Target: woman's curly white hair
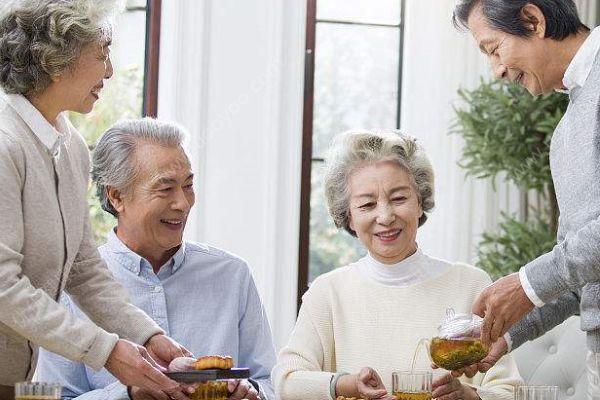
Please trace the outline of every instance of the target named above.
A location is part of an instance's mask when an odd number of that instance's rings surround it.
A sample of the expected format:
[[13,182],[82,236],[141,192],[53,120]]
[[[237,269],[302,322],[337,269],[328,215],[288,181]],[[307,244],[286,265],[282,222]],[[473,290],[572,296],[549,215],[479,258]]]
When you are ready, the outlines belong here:
[[0,9],[0,84],[5,92],[25,95],[42,92],[51,83],[51,77],[59,75],[74,63],[85,46],[96,43],[104,44],[110,42],[112,34],[112,19],[120,8],[121,0],[2,0],[3,4]]
[[424,213],[419,219],[418,225],[422,226],[427,220],[427,214],[434,209],[434,176],[432,166],[423,148],[414,137],[397,131],[364,131],[350,131],[339,134],[334,139],[331,144],[326,162],[324,174],[324,190],[330,214],[337,228],[343,228],[352,235],[356,237],[356,232],[350,228],[349,218],[350,214],[349,198],[350,194],[348,186],[350,177],[358,168],[384,161],[391,161],[403,168],[408,173]]

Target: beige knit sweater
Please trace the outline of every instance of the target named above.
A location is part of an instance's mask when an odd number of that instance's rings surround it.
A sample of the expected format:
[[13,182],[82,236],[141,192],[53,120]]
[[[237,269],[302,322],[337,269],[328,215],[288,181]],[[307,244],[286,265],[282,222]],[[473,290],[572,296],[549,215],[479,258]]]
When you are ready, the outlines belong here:
[[[59,117],[63,136],[56,147],[57,156],[53,157],[51,151],[33,131],[31,125],[38,126],[42,115],[22,97],[0,93],[0,379],[0,385],[9,385],[30,378],[35,367],[37,346],[42,346],[65,357],[83,362],[97,369],[103,367],[118,338],[113,332],[141,344],[154,334],[162,331],[145,313],[128,303],[126,292],[114,279],[97,251],[90,229],[86,192],[89,174],[89,156],[86,144],[66,118]],[[57,302],[62,290],[66,290],[95,323],[76,318]]]
[[[329,386],[332,375],[336,372],[357,373],[362,367],[369,366],[377,370],[390,393],[392,371],[409,370],[416,345],[420,339],[434,337],[448,307],[453,307],[456,312],[469,312],[476,295],[492,281],[482,270],[462,264],[449,265],[442,273],[406,287],[387,286],[377,282],[361,272],[359,265],[353,264],[323,275],[316,279],[304,297],[296,325],[288,344],[281,352],[277,363],[271,375],[277,395],[281,400],[320,399],[330,399]],[[514,387],[522,382],[513,359],[507,355],[493,368],[484,375],[479,373],[472,379],[463,379],[464,382],[476,387],[482,399],[512,399]],[[430,364],[425,351],[418,356],[417,369],[429,369]],[[420,264],[425,268],[432,263],[442,262],[422,254],[418,254]],[[439,370],[433,374],[443,373]]]

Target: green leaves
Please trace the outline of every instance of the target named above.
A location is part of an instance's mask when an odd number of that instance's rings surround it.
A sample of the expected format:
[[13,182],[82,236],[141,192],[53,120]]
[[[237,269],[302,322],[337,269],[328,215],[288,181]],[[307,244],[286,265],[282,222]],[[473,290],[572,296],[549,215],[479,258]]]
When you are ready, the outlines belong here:
[[[109,81],[94,109],[90,114],[84,114],[70,113],[69,118],[85,138],[91,152],[98,138],[113,124],[120,119],[131,118],[141,118],[142,102],[143,73],[139,67],[131,66],[115,72],[115,77]],[[105,242],[107,233],[115,224],[115,219],[109,214],[102,210],[98,199],[95,194],[95,188],[89,188],[87,197],[89,206],[92,229],[96,241],[99,245]]]
[[503,214],[504,221],[500,224],[498,233],[485,233],[482,240],[479,244],[477,266],[488,272],[494,280],[498,278],[519,270],[526,263],[551,250],[556,242],[556,237],[546,221],[537,216],[526,222],[520,222],[514,216]]
[[532,189],[542,191],[549,178],[549,145],[552,133],[566,109],[569,97],[557,93],[547,96],[533,97],[519,86],[502,81],[493,81],[487,82],[482,80],[480,87],[472,91],[460,90],[458,92],[466,107],[462,109],[456,109],[457,118],[451,129],[451,133],[460,134],[465,141],[465,145],[460,165],[467,170],[467,174],[479,178],[494,178],[501,172],[506,172],[506,178],[525,190]]
[[495,279],[515,271],[528,262],[551,250],[556,241],[555,230],[558,212],[551,179],[549,152],[552,134],[567,108],[569,98],[562,94],[554,93],[550,95],[534,97],[521,87],[504,81],[482,81],[480,86],[472,91],[458,90],[465,108],[455,108],[457,118],[451,128],[451,133],[461,135],[465,143],[461,160],[459,164],[469,175],[479,179],[494,179],[501,173],[510,181],[526,192],[538,192],[539,197],[545,201],[544,207],[528,210],[526,220],[522,221],[511,215],[503,214],[503,221],[495,233],[484,233],[478,248],[478,266],[485,270]]

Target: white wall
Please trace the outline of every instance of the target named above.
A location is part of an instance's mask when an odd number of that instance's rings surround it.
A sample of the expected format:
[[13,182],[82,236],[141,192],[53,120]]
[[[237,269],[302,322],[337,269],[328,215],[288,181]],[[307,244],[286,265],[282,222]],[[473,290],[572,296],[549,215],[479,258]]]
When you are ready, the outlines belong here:
[[247,2],[236,0],[165,0],[163,5],[158,116],[178,121],[191,131],[190,151],[196,172],[197,204],[187,230],[188,238],[206,242],[240,255],[250,263],[270,318],[277,348],[285,344],[295,321],[297,269],[300,175],[305,5],[303,1],[271,0],[258,0]]

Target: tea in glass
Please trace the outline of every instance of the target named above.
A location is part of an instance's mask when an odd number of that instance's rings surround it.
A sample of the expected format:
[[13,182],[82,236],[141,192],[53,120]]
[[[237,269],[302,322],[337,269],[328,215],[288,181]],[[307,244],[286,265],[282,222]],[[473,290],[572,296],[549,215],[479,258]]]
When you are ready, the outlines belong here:
[[209,381],[205,382],[199,383],[195,391],[190,397],[191,400],[227,400],[229,396],[228,392],[227,381]]
[[392,374],[392,386],[393,394],[397,400],[432,400],[432,373],[429,371],[404,371],[402,372],[396,372]]
[[438,366],[447,370],[457,370],[469,365],[474,364],[485,358],[489,350],[478,338],[456,339],[447,339],[436,337],[431,340],[430,347],[430,353],[432,361]]
[[39,382],[18,382],[15,386],[15,400],[61,400],[61,386],[56,384],[51,384]]
[[432,396],[431,392],[408,392],[396,391],[398,392],[394,392],[394,394],[397,400],[431,400]]

